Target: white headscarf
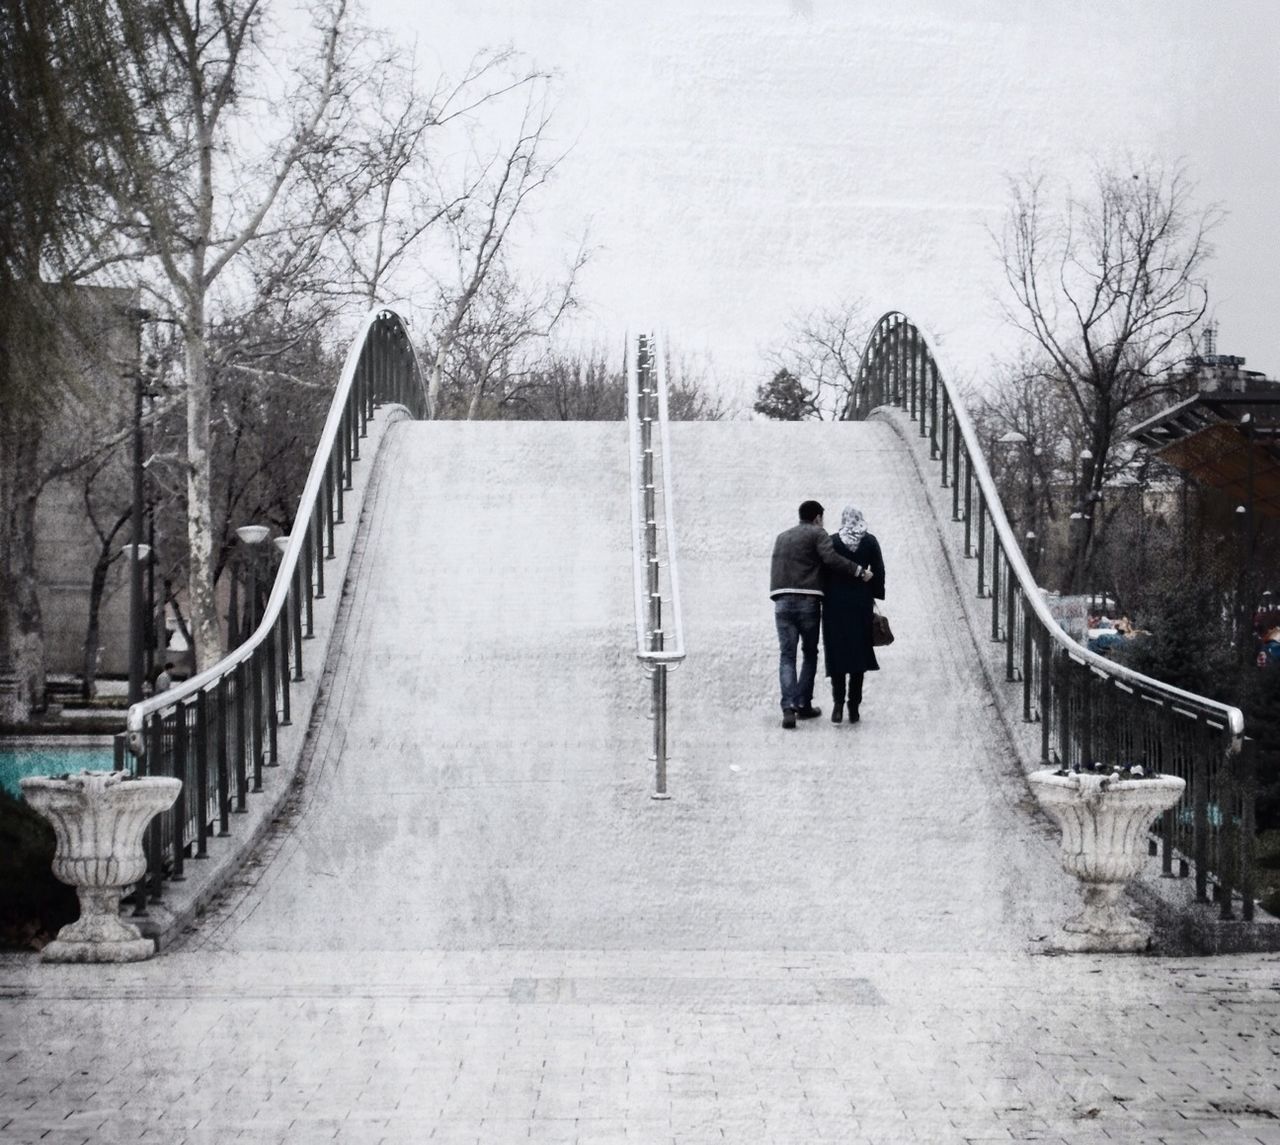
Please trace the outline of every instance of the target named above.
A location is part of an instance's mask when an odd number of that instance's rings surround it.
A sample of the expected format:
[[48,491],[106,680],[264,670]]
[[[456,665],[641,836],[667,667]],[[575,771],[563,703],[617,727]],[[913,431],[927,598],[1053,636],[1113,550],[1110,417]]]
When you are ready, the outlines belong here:
[[850,551],[856,550],[861,541],[868,531],[867,523],[863,514],[858,508],[848,504],[843,510],[838,535]]

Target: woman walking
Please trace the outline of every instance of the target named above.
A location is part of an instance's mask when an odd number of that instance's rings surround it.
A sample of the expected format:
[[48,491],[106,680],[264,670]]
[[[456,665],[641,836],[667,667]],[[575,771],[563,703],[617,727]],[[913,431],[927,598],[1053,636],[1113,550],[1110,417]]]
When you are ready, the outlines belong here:
[[879,542],[869,531],[862,511],[851,505],[844,508],[839,530],[832,534],[833,549],[842,556],[870,569],[873,577],[867,582],[833,574],[824,568],[822,624],[826,674],[830,678],[833,700],[832,723],[842,723],[844,706],[847,697],[849,722],[859,722],[865,672],[879,668],[872,643],[872,618],[875,600],[885,597],[885,570]]

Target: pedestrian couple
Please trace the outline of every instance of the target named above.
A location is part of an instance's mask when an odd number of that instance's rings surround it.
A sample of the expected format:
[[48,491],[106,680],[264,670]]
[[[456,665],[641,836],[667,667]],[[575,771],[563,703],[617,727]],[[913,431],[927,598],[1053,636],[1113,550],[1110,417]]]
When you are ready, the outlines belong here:
[[[843,510],[839,531],[828,535],[823,526],[823,505],[809,499],[799,506],[799,523],[777,536],[772,557],[770,585],[780,649],[779,675],[784,728],[795,728],[796,720],[819,717],[822,711],[812,705],[820,628],[824,647],[826,674],[830,677],[833,702],[832,723],[841,723],[847,699],[849,722],[859,722],[865,672],[879,669],[872,643],[874,599],[884,599],[884,566],[878,541],[868,530],[863,513],[851,505]],[[799,676],[796,670],[797,645],[802,655]]]

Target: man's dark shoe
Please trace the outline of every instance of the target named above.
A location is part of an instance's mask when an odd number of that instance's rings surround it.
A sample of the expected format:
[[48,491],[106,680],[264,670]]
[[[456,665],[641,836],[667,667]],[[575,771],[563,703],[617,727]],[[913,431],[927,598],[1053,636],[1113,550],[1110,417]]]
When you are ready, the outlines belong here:
[[843,705],[838,704],[833,706],[833,710],[831,716],[831,722],[834,724],[841,724],[843,717]]
[[796,727],[796,710],[789,708],[784,708],[783,713],[782,724],[783,728],[792,729]]
[[795,712],[798,719],[812,719],[821,716],[821,709],[810,704],[810,705]]
[[860,721],[859,707],[850,704],[849,709],[849,723],[856,723]]

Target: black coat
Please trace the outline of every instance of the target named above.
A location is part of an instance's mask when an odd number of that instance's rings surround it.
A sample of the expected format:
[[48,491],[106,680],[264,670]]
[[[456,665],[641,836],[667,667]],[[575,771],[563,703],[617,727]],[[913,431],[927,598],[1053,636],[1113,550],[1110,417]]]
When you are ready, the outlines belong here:
[[836,533],[831,535],[835,552],[861,565],[869,566],[874,574],[870,582],[865,582],[824,570],[823,584],[824,590],[822,625],[826,675],[858,673],[879,669],[872,642],[873,599],[885,599],[885,569],[879,544],[874,535],[867,533],[852,553]]

